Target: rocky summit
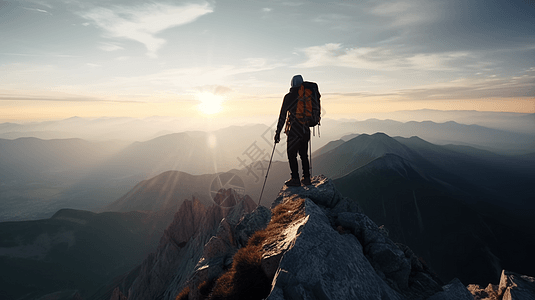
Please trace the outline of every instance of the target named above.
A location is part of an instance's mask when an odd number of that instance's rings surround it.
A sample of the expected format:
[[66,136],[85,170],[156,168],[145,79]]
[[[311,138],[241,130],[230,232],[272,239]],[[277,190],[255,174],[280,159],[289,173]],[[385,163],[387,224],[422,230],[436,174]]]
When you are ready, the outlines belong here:
[[[433,300],[492,299],[534,299],[534,278],[504,271],[499,286],[490,285],[486,289],[476,285],[464,286],[457,278],[445,284],[434,273],[408,246],[393,242],[388,235],[388,229],[377,225],[363,213],[356,201],[343,197],[329,178],[321,175],[312,178],[312,186],[282,187],[270,210],[262,206],[254,208],[251,198],[233,199],[237,205],[228,208],[216,205],[207,208],[198,202],[186,201],[175,216],[175,220],[166,231],[155,254],[150,255],[142,265],[138,276],[125,293],[115,290],[112,299],[260,299],[279,300],[302,299],[425,299]],[[226,190],[223,194],[233,194]]]
[[313,186],[293,188],[284,187],[274,203],[274,207],[287,205],[291,202],[301,202],[300,211],[287,228],[263,247],[263,259],[267,262],[275,258],[278,263],[273,279],[272,289],[267,299],[472,299],[471,293],[459,282],[453,282],[447,285],[449,291],[442,287],[442,283],[424,263],[406,246],[397,244],[390,240],[386,229],[378,226],[361,211],[354,201],[343,197],[336,189],[331,180],[323,176],[313,177]]

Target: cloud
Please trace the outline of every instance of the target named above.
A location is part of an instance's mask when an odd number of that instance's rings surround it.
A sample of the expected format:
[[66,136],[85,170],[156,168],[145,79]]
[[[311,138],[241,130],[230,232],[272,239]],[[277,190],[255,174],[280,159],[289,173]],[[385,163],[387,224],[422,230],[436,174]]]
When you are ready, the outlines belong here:
[[101,50],[109,52],[114,51],[120,50],[124,49],[124,48],[115,44],[111,43],[102,43],[99,47]]
[[5,101],[72,101],[76,102],[83,101],[103,101],[97,98],[91,97],[71,95],[66,95],[59,93],[53,95],[49,92],[44,92],[40,95],[33,94],[15,93],[3,92],[5,93],[0,93],[0,101],[4,100]]
[[272,11],[272,9],[270,8],[262,8],[262,11],[268,13]]
[[23,90],[0,90],[0,101],[43,101],[66,102],[96,102],[119,103],[140,103],[143,101],[119,100],[114,100],[107,97],[92,96],[80,95],[68,93],[46,90],[35,90],[31,91]]
[[325,66],[333,66],[364,69],[388,71],[395,71],[409,69],[419,70],[450,71],[460,70],[458,64],[468,60],[472,61],[474,54],[466,51],[435,53],[398,53],[391,48],[383,47],[368,47],[342,48],[342,44],[338,43],[330,43],[320,46],[314,46],[299,50],[305,54],[307,60],[298,66],[307,68]]
[[432,3],[428,1],[422,1],[418,0],[414,1],[406,0],[407,1],[386,2],[382,2],[369,10],[370,14],[390,19],[390,24],[385,24],[393,27],[397,27],[411,25],[420,25],[427,22],[437,21],[440,17],[439,13],[441,10],[437,3]]
[[[132,77],[119,77],[109,81],[107,84],[116,87],[130,87],[135,88],[140,86],[151,87],[157,89],[164,88],[169,91],[180,92],[190,90],[195,87],[197,87],[238,86],[243,82],[235,78],[235,76],[252,73],[271,70],[285,65],[278,63],[270,64],[265,59],[257,58],[253,59],[243,59],[244,64],[240,66],[232,65],[225,65],[206,67],[174,68],[151,74]],[[222,92],[221,88],[218,92]]]
[[522,76],[502,77],[460,78],[446,82],[423,85],[405,89],[386,91],[382,93],[332,93],[332,95],[337,95],[362,98],[367,97],[380,97],[400,101],[422,101],[468,99],[522,98],[526,98],[535,97],[535,76],[527,75]]
[[35,8],[21,7],[23,9],[30,11],[38,12],[41,13],[50,14],[47,10]]
[[122,38],[134,40],[144,44],[148,51],[147,55],[152,58],[157,57],[157,51],[167,42],[162,38],[154,36],[163,30],[193,22],[198,18],[206,14],[213,12],[213,8],[207,3],[203,4],[190,4],[178,6],[174,5],[158,3],[150,3],[138,6],[115,6],[111,8],[98,7],[85,12],[78,13],[80,16],[92,22],[104,31],[107,38]]
[[79,57],[79,56],[64,54],[44,53],[45,54],[26,53],[12,53],[0,52],[1,55],[18,56],[37,57],[49,57],[68,58],[74,58]]

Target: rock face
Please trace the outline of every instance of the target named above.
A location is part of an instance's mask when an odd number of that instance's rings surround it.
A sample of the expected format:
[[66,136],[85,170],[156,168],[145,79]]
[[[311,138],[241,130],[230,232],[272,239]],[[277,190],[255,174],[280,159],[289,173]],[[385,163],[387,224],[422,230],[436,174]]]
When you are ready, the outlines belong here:
[[475,300],[535,300],[535,278],[533,277],[522,275],[510,271],[502,270],[501,276],[499,285],[495,285],[489,284],[485,289],[478,285],[469,285],[468,288],[473,295]]
[[252,212],[239,218],[226,218],[221,221],[214,236],[208,242],[205,246],[202,255],[193,272],[189,277],[186,285],[189,289],[189,299],[203,299],[208,295],[204,295],[200,287],[216,280],[223,272],[229,268],[233,261],[233,256],[239,248],[244,246],[251,235],[257,231],[266,227],[270,220],[271,215],[270,210],[260,205]]
[[[142,264],[139,275],[134,281],[128,292],[128,299],[174,299],[194,271],[197,264],[205,251],[210,253],[219,251],[215,242],[209,243],[216,235],[225,236],[224,229],[226,224],[236,225],[243,215],[254,210],[256,205],[250,197],[246,196],[240,199],[232,199],[237,205],[230,207],[225,207],[214,205],[207,207],[197,200],[185,201],[176,214],[173,221],[166,230],[155,253],[151,253]],[[223,225],[219,226],[221,221]]]
[[264,246],[263,261],[268,277],[273,270],[273,258],[281,260],[275,271],[272,290],[268,299],[424,299],[439,292],[444,292],[438,279],[418,259],[406,246],[394,244],[375,223],[360,211],[359,207],[350,200],[341,196],[329,179],[323,176],[315,176],[312,187],[283,187],[274,206],[290,201],[304,201],[302,214],[288,225],[274,241]]

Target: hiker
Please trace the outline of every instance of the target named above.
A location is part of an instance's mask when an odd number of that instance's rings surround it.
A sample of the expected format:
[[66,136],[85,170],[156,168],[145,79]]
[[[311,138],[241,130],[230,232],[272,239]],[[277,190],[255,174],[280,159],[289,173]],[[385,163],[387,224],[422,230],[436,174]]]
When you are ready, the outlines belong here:
[[[278,121],[275,137],[275,143],[280,143],[280,134],[283,126],[286,120],[285,132],[287,136],[287,154],[292,177],[284,183],[288,186],[299,186],[302,184],[307,185],[311,184],[308,150],[308,143],[310,139],[310,128],[308,123],[301,120],[303,113],[297,113],[299,99],[299,90],[304,83],[301,75],[296,75],[292,77],[290,91],[284,97]],[[302,180],[299,179],[299,171],[297,157],[298,152],[301,159],[303,175]],[[317,102],[319,102],[319,93],[317,90],[317,84],[306,82],[307,86],[315,90]],[[319,110],[318,108],[317,116],[316,124],[319,123]],[[301,104],[301,112],[303,108]],[[300,92],[303,93],[303,88]]]

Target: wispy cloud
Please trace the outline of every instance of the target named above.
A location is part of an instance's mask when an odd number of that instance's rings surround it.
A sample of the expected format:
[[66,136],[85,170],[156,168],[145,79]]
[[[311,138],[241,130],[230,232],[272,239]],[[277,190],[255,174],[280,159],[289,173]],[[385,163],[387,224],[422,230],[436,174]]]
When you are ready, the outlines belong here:
[[64,54],[47,53],[43,54],[27,53],[16,53],[0,52],[1,55],[18,56],[37,57],[51,57],[68,58],[79,57],[79,56]]
[[102,43],[99,47],[101,50],[109,52],[114,51],[120,50],[124,49],[124,48],[116,44],[110,43]]
[[200,4],[189,4],[180,6],[160,3],[151,3],[138,6],[115,6],[111,8],[98,7],[78,14],[83,18],[91,21],[105,32],[105,37],[110,38],[122,38],[134,40],[144,44],[148,51],[147,55],[153,58],[157,57],[157,51],[166,43],[165,39],[156,36],[156,34],[166,29],[190,23],[204,15],[213,12],[213,8],[208,3]]
[[426,22],[437,21],[439,18],[440,7],[437,7],[438,3],[432,3],[428,1],[412,0],[404,0],[406,1],[382,2],[369,10],[370,14],[390,19],[390,23],[385,24],[395,27],[410,25],[419,25]]
[[136,88],[134,87],[144,86],[158,89],[163,87],[167,90],[172,90],[178,92],[182,92],[193,89],[191,87],[208,86],[230,86],[240,86],[240,80],[235,78],[235,76],[252,73],[270,70],[283,66],[281,63],[270,63],[266,60],[261,58],[243,59],[243,65],[239,66],[235,65],[224,65],[208,67],[177,68],[169,69],[160,72],[142,76],[128,77],[119,77],[112,80],[107,84],[115,86]]
[[67,95],[59,93],[52,96],[50,92],[44,92],[40,95],[36,95],[35,93],[26,93],[22,92],[16,93],[10,93],[5,91],[0,93],[0,101],[4,100],[5,101],[15,101],[13,100],[20,101],[72,101],[76,102],[83,101],[103,101],[97,98],[84,96],[71,95]]
[[456,63],[472,58],[474,54],[466,51],[435,53],[398,53],[391,48],[383,47],[377,47],[343,48],[341,43],[328,43],[328,44],[301,49],[301,52],[305,54],[306,58],[305,62],[298,66],[303,67],[336,66],[343,67],[365,69],[388,71],[396,71],[405,69],[453,71],[459,69]]
[[0,90],[0,101],[43,101],[66,102],[102,102],[125,103],[139,103],[142,101],[120,100],[109,99],[109,97],[104,97],[81,95],[53,91],[47,90],[35,90],[31,91],[23,90]]
[[92,63],[86,63],[87,66],[91,68],[98,68],[102,66],[103,65]]
[[460,78],[453,80],[439,83],[422,85],[400,90],[392,90],[379,93],[371,93],[367,92],[355,93],[333,93],[333,95],[338,95],[352,97],[381,97],[392,100],[405,101],[421,101],[444,100],[467,99],[518,98],[524,98],[535,97],[535,76],[531,75],[522,75],[524,76],[502,77],[495,76],[493,77]]
[[470,99],[493,98],[500,98],[535,97],[535,76],[530,76],[527,75],[518,77],[504,77],[476,78],[463,78],[440,84],[431,85],[400,91],[405,98],[413,100],[453,99]]
[[23,7],[20,8],[30,11],[39,12],[39,13],[52,14],[47,11],[47,10],[35,8]]

